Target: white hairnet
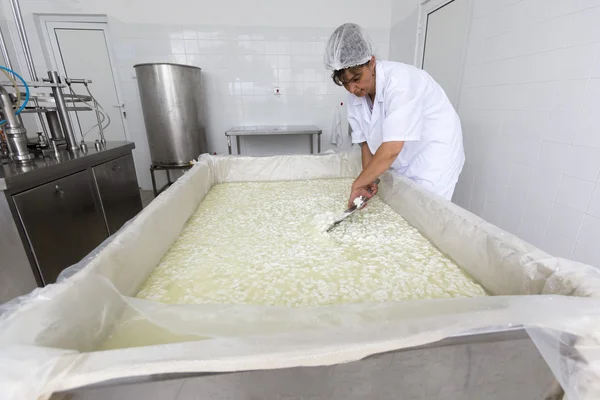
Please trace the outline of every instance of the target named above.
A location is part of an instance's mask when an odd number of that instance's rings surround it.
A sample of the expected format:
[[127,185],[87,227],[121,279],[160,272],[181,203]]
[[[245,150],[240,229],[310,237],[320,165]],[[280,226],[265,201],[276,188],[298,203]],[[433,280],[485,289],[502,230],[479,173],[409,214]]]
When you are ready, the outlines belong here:
[[327,43],[324,56],[324,62],[327,69],[336,71],[364,64],[372,58],[373,54],[373,48],[364,31],[359,25],[351,23],[347,23],[338,27],[332,34]]

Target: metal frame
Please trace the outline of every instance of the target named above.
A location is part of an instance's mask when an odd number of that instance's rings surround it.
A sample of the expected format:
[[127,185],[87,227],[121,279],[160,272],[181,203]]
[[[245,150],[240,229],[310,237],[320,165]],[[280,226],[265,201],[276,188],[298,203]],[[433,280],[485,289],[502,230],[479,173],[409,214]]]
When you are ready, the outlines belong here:
[[[529,336],[524,328],[520,327],[501,329],[502,330],[477,333],[471,333],[455,335],[442,340],[418,346],[404,348],[388,352],[374,354],[354,362],[359,362],[378,357],[385,354],[391,354],[419,350],[425,350],[433,348],[469,344],[497,342],[527,339]],[[253,370],[242,370],[235,372],[184,372],[157,374],[113,379],[98,383],[83,386],[71,391],[64,392],[73,392],[77,390],[109,387],[123,385],[127,385],[170,380],[232,374],[243,372],[248,372]]]
[[[193,167],[193,165],[173,166],[168,166],[151,164],[150,169],[151,177],[154,196],[156,197],[175,182],[171,181],[170,172],[172,170],[187,170]],[[166,171],[167,182],[164,186],[159,189],[157,189],[156,181],[155,176],[155,171],[162,170]]]
[[[428,351],[435,348],[492,343],[498,343],[510,341],[521,341],[529,339],[529,335],[523,327],[515,327],[513,328],[475,332],[470,332],[453,336],[439,341],[419,346],[405,348],[388,352],[374,354],[351,363],[359,368],[361,364],[366,363],[367,367],[383,357],[408,352],[416,352],[421,351],[424,356]],[[57,393],[62,394],[76,393],[85,389],[97,389],[108,388],[116,386],[141,384],[178,379],[207,377],[219,375],[237,375],[252,372],[262,372],[259,370],[243,370],[235,372],[186,372],[168,373],[140,376],[113,379],[106,381],[87,385],[74,389]],[[546,399],[561,399],[564,393],[558,382],[554,379],[546,389]],[[319,367],[297,367],[302,369],[321,368]],[[530,341],[531,347],[536,345]],[[290,370],[290,368],[282,368],[282,370]]]

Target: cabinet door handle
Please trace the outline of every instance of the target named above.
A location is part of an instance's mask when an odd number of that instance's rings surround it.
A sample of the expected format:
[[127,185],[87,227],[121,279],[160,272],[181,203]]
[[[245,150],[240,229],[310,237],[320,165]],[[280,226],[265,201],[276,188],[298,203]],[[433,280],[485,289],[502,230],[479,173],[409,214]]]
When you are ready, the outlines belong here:
[[116,171],[121,169],[120,165],[116,163],[113,163],[112,168],[113,171]]
[[64,190],[57,184],[55,186],[55,190],[58,195],[62,198],[64,194]]

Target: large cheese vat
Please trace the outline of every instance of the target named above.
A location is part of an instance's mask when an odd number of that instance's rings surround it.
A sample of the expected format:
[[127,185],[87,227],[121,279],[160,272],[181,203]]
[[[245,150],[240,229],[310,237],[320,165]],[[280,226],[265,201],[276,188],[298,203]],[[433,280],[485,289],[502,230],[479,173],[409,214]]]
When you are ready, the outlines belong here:
[[[598,372],[600,279],[596,270],[589,266],[551,256],[410,182],[387,173],[382,178],[379,196],[490,292],[489,297],[344,305],[312,308],[296,308],[234,305],[166,305],[133,298],[212,186],[225,181],[288,180],[354,177],[360,170],[359,152],[313,156],[283,156],[263,158],[202,156],[195,166],[123,228],[78,265],[63,273],[61,281],[1,307],[0,323],[0,398],[25,399],[92,386],[143,382],[158,379],[197,376],[194,394],[236,389],[220,398],[437,399],[556,399],[562,396],[558,381],[571,400],[600,398]],[[148,330],[156,332],[154,343],[118,350],[96,351],[125,312],[142,318]]]
[[167,63],[145,63],[134,65],[137,78],[147,136],[153,165],[158,166],[184,166],[201,154],[207,151],[203,106],[201,68],[191,66]]

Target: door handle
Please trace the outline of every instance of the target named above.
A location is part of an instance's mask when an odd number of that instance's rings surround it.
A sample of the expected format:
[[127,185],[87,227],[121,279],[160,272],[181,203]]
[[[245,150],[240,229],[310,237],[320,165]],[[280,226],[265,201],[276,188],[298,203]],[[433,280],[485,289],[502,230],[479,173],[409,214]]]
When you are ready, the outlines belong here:
[[124,119],[125,118],[126,120],[127,116],[125,109],[124,111],[125,105],[126,104],[118,104],[116,105],[112,105],[112,107],[119,108],[121,111]]

